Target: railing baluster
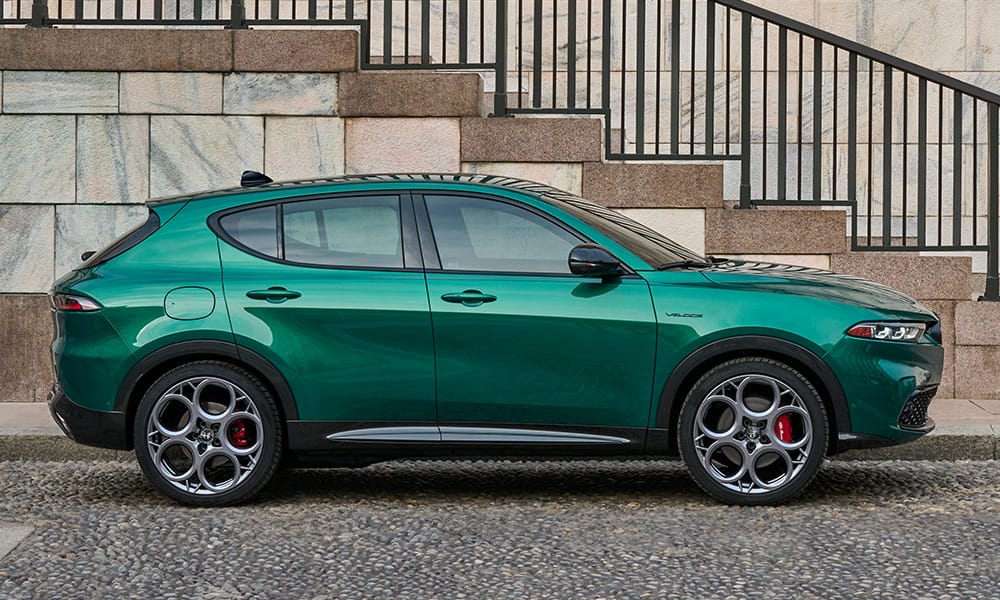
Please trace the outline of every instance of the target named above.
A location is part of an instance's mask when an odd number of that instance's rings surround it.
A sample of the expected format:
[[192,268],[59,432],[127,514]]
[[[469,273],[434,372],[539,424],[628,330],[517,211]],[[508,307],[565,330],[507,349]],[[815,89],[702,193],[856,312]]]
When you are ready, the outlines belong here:
[[601,102],[606,112],[605,141],[605,151],[609,154],[613,153],[611,141],[611,94],[610,90],[611,52],[611,19],[612,9],[611,0],[602,0],[602,91]]
[[857,79],[858,69],[858,55],[852,52],[849,56],[848,75],[848,148],[848,200],[852,204],[853,224],[853,238],[852,243],[856,243],[857,237],[856,225],[859,217],[857,203],[857,155],[858,83]]
[[[486,4],[485,0],[480,0],[480,5],[479,12],[480,16],[479,31],[479,44],[480,52],[479,63],[482,64],[486,63],[485,52],[486,43],[485,26],[485,22]],[[502,27],[502,32],[506,35],[507,24],[505,19],[504,21],[497,21],[497,35],[499,35]],[[501,9],[500,4],[505,4],[508,0],[497,0],[497,8],[498,14]],[[506,5],[502,8],[504,16],[506,14]],[[502,50],[506,51],[506,44]],[[506,55],[503,62],[506,64]]]
[[892,193],[892,118],[893,96],[893,68],[887,64],[884,68],[883,137],[883,160],[882,243],[885,248],[891,246]]
[[839,151],[838,140],[839,120],[838,115],[839,93],[839,48],[833,45],[833,106],[832,147],[832,181],[831,200],[838,200],[838,155]]
[[989,186],[988,195],[988,260],[985,296],[981,299],[992,301],[1000,300],[1000,238],[1000,149],[998,145],[1000,109],[997,104],[989,103],[988,108],[988,155],[989,159],[988,168]]
[[759,199],[767,199],[768,145],[768,131],[767,127],[768,117],[768,103],[769,55],[769,34],[770,24],[764,20],[763,25],[762,64],[762,74],[763,84],[761,104],[762,120],[761,118],[762,127],[761,144],[762,148],[761,155],[761,178]]
[[741,145],[741,171],[740,204],[741,208],[747,209],[751,208],[751,189],[750,185],[751,169],[751,150],[750,146],[751,134],[750,122],[752,113],[750,104],[751,90],[751,32],[751,17],[743,12],[741,20],[742,33],[741,38]]
[[[123,18],[124,10],[124,4],[123,0],[114,0],[114,17],[116,20],[120,20]],[[180,16],[178,14],[178,19]],[[198,3],[196,0],[196,4]]]
[[937,198],[938,200],[937,221],[938,231],[937,244],[941,246],[943,235],[943,170],[944,124],[943,120],[944,108],[944,87],[939,84],[938,115],[938,144],[937,142],[938,156]]
[[567,107],[571,110],[576,109],[576,45],[577,5],[576,0],[569,0],[568,8],[567,69]]
[[421,64],[426,65],[430,63],[430,0],[421,0]]
[[690,92],[688,113],[689,123],[689,150],[692,155],[695,153],[695,116],[696,112],[695,107],[696,95],[695,91],[696,69],[697,9],[697,2],[692,0],[691,5],[691,33],[690,50],[691,54],[690,61]]
[[657,0],[656,15],[656,63],[655,86],[655,132],[654,136],[655,142],[655,148],[654,153],[660,153],[661,128],[661,93],[662,43],[662,0]]
[[[498,117],[507,115],[507,0],[497,0],[496,9],[497,29],[495,43],[495,86],[493,115]],[[481,37],[480,44],[484,46],[486,39]],[[485,5],[481,4],[481,10],[485,11]]]
[[644,134],[645,90],[645,0],[637,3],[636,18],[636,59],[636,106],[635,110],[636,128],[635,140],[637,153],[644,154],[645,139]]
[[972,188],[972,244],[978,244],[978,182],[979,174],[978,165],[979,145],[978,138],[978,123],[979,101],[973,98],[973,143]]
[[552,0],[553,7],[552,40],[552,108],[557,107],[557,101],[558,95],[557,90],[558,54],[558,0]]
[[627,64],[627,21],[626,17],[628,13],[627,0],[622,0],[622,39],[620,96],[619,148],[618,149],[619,153],[625,154],[626,148],[626,112],[625,108],[626,104]]
[[715,100],[714,88],[715,84],[715,37],[716,17],[714,0],[707,0],[706,27],[706,49],[705,118],[705,155],[714,155],[714,134]]
[[[442,0],[441,32],[441,51],[442,53],[441,62],[445,64],[447,63],[447,37],[448,11],[447,0]],[[387,2],[391,4],[391,0]]]
[[[410,64],[410,1],[408,0],[404,2],[404,29],[403,33],[404,41],[404,47],[403,52],[404,60],[404,64]],[[331,6],[331,16],[332,14],[332,4]]]
[[586,108],[591,110],[592,106],[592,40],[593,36],[592,27],[592,17],[593,13],[592,0],[587,0],[587,34],[586,45],[587,49],[586,64]]
[[542,78],[542,22],[541,17],[543,9],[542,0],[534,0],[533,37],[533,43],[532,100],[532,108],[541,108]]
[[954,94],[953,171],[953,234],[952,245],[961,246],[962,216],[962,193],[963,189],[962,174],[963,153],[962,149],[963,135],[962,129],[963,121],[963,98],[962,93],[956,90]]
[[798,37],[799,42],[798,46],[798,83],[797,108],[797,200],[802,201],[803,157],[802,145],[803,133],[803,123],[804,119],[803,108],[803,72],[804,50],[804,42],[803,35],[799,32]]
[[927,80],[920,77],[918,88],[918,120],[917,124],[918,136],[918,184],[917,213],[918,217],[917,230],[917,246],[926,246],[926,230],[927,178]]
[[777,131],[778,135],[777,158],[777,199],[782,201],[787,200],[787,81],[788,74],[787,37],[787,29],[781,25],[778,36],[778,99],[777,114],[778,120]]
[[680,0],[671,0],[671,53],[670,57],[671,63],[671,148],[670,153],[676,156],[679,152],[680,95]]
[[823,75],[822,64],[823,57],[822,42],[818,39],[814,39],[813,108],[813,201],[821,201],[822,165],[822,104],[823,98],[822,87],[822,79]]
[[523,59],[524,46],[523,42],[524,24],[524,18],[523,0],[518,0],[518,49],[517,72],[517,108],[523,108],[523,95],[521,91],[524,82],[523,69]]
[[873,109],[874,81],[874,63],[870,59],[868,62],[869,73],[868,84],[868,140],[867,155],[867,211],[866,218],[867,224],[866,231],[867,229],[866,245],[871,246],[872,235],[873,205],[873,156],[874,152],[873,141],[873,128],[874,124]]
[[[459,0],[459,63],[468,63],[468,0]],[[481,37],[481,43],[485,40]],[[391,4],[391,0],[386,3]]]
[[346,19],[350,20],[354,19],[354,0],[346,0],[345,15]]
[[725,119],[726,136],[725,147],[725,151],[727,155],[731,153],[731,52],[731,8],[726,6],[726,53],[725,62],[726,84]]
[[904,72],[903,77],[903,88],[902,92],[903,106],[903,121],[902,125],[903,131],[902,163],[902,225],[901,238],[903,247],[907,245],[907,235],[908,185],[908,98],[909,91],[908,80],[909,74]]
[[[392,61],[392,33],[393,29],[392,16],[392,7],[393,3],[391,0],[383,3],[384,7],[383,12],[383,39],[382,64],[390,64]],[[295,1],[293,0],[292,4],[295,5]]]

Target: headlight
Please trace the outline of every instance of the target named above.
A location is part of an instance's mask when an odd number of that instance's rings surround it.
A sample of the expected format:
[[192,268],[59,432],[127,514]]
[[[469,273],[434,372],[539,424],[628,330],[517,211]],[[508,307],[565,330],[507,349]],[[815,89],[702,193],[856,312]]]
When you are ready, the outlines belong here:
[[860,338],[891,341],[916,342],[922,337],[926,329],[926,323],[876,323],[861,323],[853,326],[846,331],[847,335]]

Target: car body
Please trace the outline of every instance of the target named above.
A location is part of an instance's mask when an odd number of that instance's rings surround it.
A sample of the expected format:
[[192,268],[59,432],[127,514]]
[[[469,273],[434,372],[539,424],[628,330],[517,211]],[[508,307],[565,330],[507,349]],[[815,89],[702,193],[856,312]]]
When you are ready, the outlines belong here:
[[162,491],[183,502],[219,505],[244,499],[264,485],[278,464],[357,467],[397,457],[682,456],[703,488],[729,503],[779,503],[804,489],[824,456],[852,448],[907,443],[934,428],[926,409],[940,381],[943,357],[937,315],[913,300],[879,284],[814,269],[701,257],[611,210],[541,184],[485,175],[386,175],[261,184],[150,202],[150,220],[57,281],[52,291],[56,329],[52,350],[57,380],[50,403],[57,422],[79,443],[136,451],[146,474]]

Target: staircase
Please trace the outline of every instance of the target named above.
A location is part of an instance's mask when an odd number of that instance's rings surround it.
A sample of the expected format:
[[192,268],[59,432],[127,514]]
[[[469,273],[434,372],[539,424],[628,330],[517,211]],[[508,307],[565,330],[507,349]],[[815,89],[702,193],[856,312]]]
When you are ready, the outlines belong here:
[[[866,277],[904,291],[940,314],[947,358],[940,397],[1000,399],[1000,303],[976,301],[981,294],[996,300],[998,134],[999,96],[737,0],[591,2],[559,0],[555,14],[536,20],[531,4],[458,0],[453,5],[465,14],[465,28],[423,1],[373,5],[370,16],[362,2],[337,3],[339,13],[314,14],[317,2],[257,3],[253,10],[235,1],[214,3],[214,12],[141,12],[132,16],[141,24],[233,24],[234,6],[249,12],[236,25],[318,23],[360,26],[360,70],[344,57],[359,55],[358,47],[338,47],[332,59],[305,43],[286,44],[295,32],[235,32],[233,39],[251,49],[263,38],[273,54],[286,46],[298,49],[271,69],[267,57],[221,66],[178,67],[180,71],[282,70],[339,73],[336,112],[343,123],[347,172],[427,170],[487,172],[542,181],[614,207],[703,253],[808,265]],[[1,396],[43,399],[48,319],[43,297],[19,298],[34,320],[0,326],[0,338],[31,340],[6,363]],[[83,56],[89,71],[172,70],[161,65],[134,68]],[[109,17],[93,13],[83,19],[64,17],[64,29],[44,34],[70,36],[72,25],[105,21]],[[32,57],[10,52],[2,69],[32,69]],[[0,22],[25,24],[31,16],[5,13]],[[51,8],[42,23],[60,22]],[[130,9],[119,0],[122,18],[128,22]]]

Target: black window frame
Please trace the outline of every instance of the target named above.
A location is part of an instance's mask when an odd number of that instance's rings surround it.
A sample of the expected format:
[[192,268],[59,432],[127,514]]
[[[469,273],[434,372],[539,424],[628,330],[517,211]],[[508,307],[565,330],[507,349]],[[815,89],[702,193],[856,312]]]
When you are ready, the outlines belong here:
[[[555,273],[541,272],[506,271],[455,269],[446,269],[442,267],[435,236],[424,196],[450,196],[472,198],[501,203],[522,209],[556,226],[577,238],[579,244],[594,243],[590,238],[556,217],[529,204],[507,197],[484,193],[461,190],[421,190],[411,192],[416,218],[417,230],[422,253],[425,271],[449,274],[460,274],[541,277],[561,277],[579,279],[588,277],[564,272]],[[621,276],[629,278],[638,276],[629,266],[621,262],[623,272]]]
[[[266,261],[287,265],[310,268],[356,271],[403,272],[420,272],[424,270],[412,194],[408,190],[388,189],[351,191],[280,198],[233,207],[211,214],[208,219],[208,226],[220,239],[241,251]],[[401,239],[403,267],[386,267],[320,264],[288,260],[284,255],[284,226],[283,211],[285,205],[302,202],[348,198],[354,199],[367,196],[395,196],[399,199]],[[247,246],[238,241],[221,226],[221,219],[232,214],[266,207],[276,206],[275,214],[278,243],[277,256],[270,256]]]

